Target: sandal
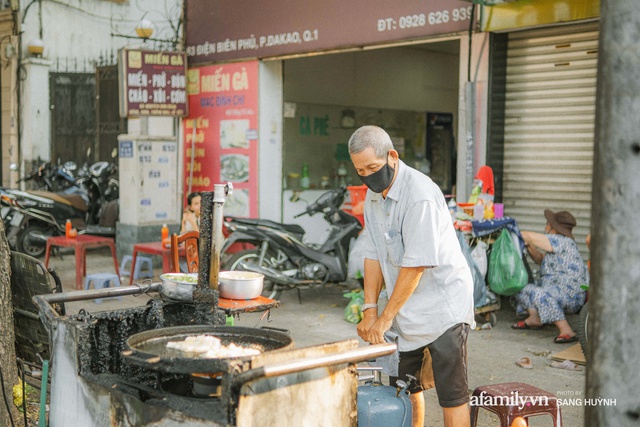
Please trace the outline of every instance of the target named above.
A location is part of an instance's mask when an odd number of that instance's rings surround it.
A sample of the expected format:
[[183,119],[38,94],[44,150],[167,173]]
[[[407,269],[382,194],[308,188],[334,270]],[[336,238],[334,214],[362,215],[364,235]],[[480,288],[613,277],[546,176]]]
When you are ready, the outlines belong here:
[[526,356],[523,356],[518,360],[514,363],[522,368],[527,369],[531,369],[533,368],[533,364],[530,358]]
[[562,335],[558,335],[554,340],[554,343],[558,343],[562,344],[567,343],[572,343],[578,341],[578,339],[577,335],[571,336],[567,334],[560,334]]
[[573,371],[581,371],[581,368],[571,361],[569,360],[565,360],[561,362],[559,361],[555,361],[551,362],[550,366],[554,368],[563,369]]
[[533,326],[529,325],[523,320],[521,320],[511,326],[512,329],[525,330],[529,329],[530,330],[537,330],[542,329],[542,326]]

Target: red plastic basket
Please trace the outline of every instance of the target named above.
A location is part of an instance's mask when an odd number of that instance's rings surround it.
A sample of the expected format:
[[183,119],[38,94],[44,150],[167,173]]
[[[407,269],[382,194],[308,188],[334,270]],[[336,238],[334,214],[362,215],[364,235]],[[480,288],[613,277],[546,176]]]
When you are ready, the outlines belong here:
[[360,203],[364,202],[366,197],[367,187],[365,184],[360,186],[348,186],[347,188],[350,194],[351,206],[356,206]]
[[364,227],[364,217],[363,213],[364,209],[364,202],[366,197],[367,187],[365,184],[360,186],[347,186],[350,196],[350,202],[346,203],[343,210],[348,213],[356,217]]

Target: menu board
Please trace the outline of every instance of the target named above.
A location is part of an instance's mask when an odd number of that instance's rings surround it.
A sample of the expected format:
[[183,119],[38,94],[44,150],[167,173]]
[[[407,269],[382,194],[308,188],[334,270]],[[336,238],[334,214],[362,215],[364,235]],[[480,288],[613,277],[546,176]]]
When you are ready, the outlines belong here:
[[187,90],[190,115],[184,122],[185,172],[185,194],[197,191],[213,191],[213,184],[232,182],[234,187],[233,194],[227,198],[224,207],[225,214],[246,217],[257,216],[258,174],[258,61],[208,66],[191,69],[187,73]]
[[186,57],[184,53],[176,52],[165,52],[141,50],[122,49],[120,53],[119,70],[120,104],[120,117],[139,116],[183,116],[187,115],[186,82]]

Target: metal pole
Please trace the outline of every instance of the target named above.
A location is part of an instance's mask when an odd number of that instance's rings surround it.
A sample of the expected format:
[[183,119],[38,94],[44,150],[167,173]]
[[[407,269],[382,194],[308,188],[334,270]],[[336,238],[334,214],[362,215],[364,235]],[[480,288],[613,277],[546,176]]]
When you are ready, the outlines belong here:
[[39,310],[41,320],[43,317],[49,321],[44,324],[50,323],[59,316],[51,304],[86,300],[100,298],[117,297],[131,295],[138,295],[151,292],[160,292],[162,285],[161,283],[154,283],[149,285],[143,285],[125,286],[95,290],[79,291],[75,291],[43,295],[37,295],[33,296],[32,300]]
[[197,134],[196,119],[193,119],[193,126],[191,146],[190,164],[189,177],[188,187],[188,191],[187,195],[191,194],[192,190],[193,174],[194,169],[195,147],[196,138]]
[[224,240],[222,232],[223,224],[223,209],[226,196],[232,194],[233,187],[231,183],[225,184],[215,184],[214,186],[212,224],[211,243],[211,255],[209,281],[210,289],[218,290],[218,281],[220,266],[220,260],[221,250]]
[[473,186],[473,181],[475,174],[476,165],[475,164],[475,83],[470,81],[465,84],[465,96],[466,106],[465,111],[466,133],[466,146],[465,179],[466,188],[462,199],[458,198],[457,200],[466,200],[471,193]]
[[602,0],[598,72],[592,209],[591,281],[590,290],[589,347],[585,409],[585,426],[637,426],[640,419],[640,404],[638,399],[640,355],[640,141],[638,134],[638,118],[640,114],[640,16],[635,1]]
[[39,423],[38,426],[41,427],[47,427],[47,418],[46,403],[48,380],[49,360],[44,360],[43,363],[41,382],[40,399]]
[[336,365],[346,363],[355,363],[376,358],[394,353],[397,349],[396,344],[390,343],[384,343],[357,348],[340,353],[306,358],[272,365],[268,365],[240,373],[234,379],[235,386],[238,387],[247,382],[260,378],[267,378],[301,372],[312,369]]

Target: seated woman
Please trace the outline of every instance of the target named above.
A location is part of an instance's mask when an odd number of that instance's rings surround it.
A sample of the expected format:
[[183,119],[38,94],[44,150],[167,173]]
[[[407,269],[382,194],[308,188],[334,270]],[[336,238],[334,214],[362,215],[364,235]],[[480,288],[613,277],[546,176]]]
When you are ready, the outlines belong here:
[[188,206],[183,214],[180,235],[188,231],[199,231],[200,218],[201,208],[201,196],[199,192],[195,192],[188,195],[187,200]]
[[587,268],[580,254],[572,233],[576,221],[572,214],[566,211],[555,213],[546,209],[544,213],[547,220],[545,234],[523,231],[522,235],[527,249],[534,261],[540,265],[540,277],[539,282],[527,285],[516,295],[517,313],[528,312],[528,317],[511,326],[515,329],[539,329],[545,324],[553,322],[560,332],[553,342],[560,343],[568,343],[577,341],[576,335],[564,316],[578,312],[585,302],[586,293],[580,286],[589,282],[589,278]]

